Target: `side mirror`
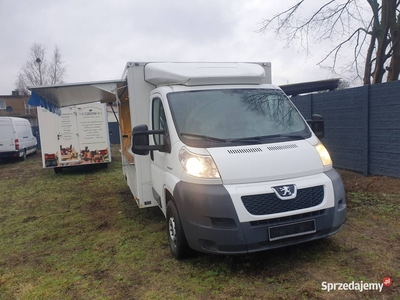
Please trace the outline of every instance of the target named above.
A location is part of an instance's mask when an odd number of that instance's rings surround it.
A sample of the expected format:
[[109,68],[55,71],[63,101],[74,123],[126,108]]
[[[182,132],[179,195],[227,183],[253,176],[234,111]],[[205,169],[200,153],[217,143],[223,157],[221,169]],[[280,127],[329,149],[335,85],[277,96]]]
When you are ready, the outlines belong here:
[[136,125],[132,130],[132,149],[131,147],[132,152],[138,155],[148,155],[150,150],[151,151],[157,150],[160,151],[164,151],[165,147],[164,145],[150,145],[149,142],[149,135],[156,134],[165,135],[165,131],[163,130],[148,130],[148,126],[144,124],[140,125]]
[[311,120],[307,120],[307,122],[316,136],[320,139],[322,139],[324,136],[324,121],[322,116],[318,114],[313,114],[311,118]]

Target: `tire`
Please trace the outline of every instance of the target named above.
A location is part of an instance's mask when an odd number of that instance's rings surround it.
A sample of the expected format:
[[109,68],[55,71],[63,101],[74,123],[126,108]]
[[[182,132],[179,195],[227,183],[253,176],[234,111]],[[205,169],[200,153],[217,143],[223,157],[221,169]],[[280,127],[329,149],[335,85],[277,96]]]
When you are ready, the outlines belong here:
[[166,213],[167,219],[167,233],[169,245],[172,255],[177,259],[182,259],[188,257],[190,253],[190,249],[187,242],[183,229],[181,221],[175,204],[173,201],[169,201],[167,205]]
[[58,174],[62,172],[62,168],[60,167],[55,167],[54,170],[55,174]]
[[21,157],[20,158],[21,161],[25,161],[27,158],[26,150],[23,151],[23,156]]

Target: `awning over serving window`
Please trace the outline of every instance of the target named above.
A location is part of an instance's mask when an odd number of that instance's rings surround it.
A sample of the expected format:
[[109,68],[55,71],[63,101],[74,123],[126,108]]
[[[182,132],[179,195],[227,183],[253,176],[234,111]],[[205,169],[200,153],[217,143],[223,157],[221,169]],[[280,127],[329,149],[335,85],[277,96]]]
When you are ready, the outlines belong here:
[[29,105],[44,107],[50,111],[59,115],[60,113],[60,107],[70,106],[73,105],[98,102],[106,103],[115,101],[116,97],[115,92],[124,86],[125,80],[112,80],[114,81],[91,82],[83,83],[65,84],[31,87],[29,88],[32,92],[31,96],[28,102]]
[[53,103],[48,101],[39,95],[34,91],[32,91],[31,95],[28,102],[29,105],[34,106],[44,107],[45,108],[51,112],[56,114],[59,115],[61,114],[60,107],[59,107]]

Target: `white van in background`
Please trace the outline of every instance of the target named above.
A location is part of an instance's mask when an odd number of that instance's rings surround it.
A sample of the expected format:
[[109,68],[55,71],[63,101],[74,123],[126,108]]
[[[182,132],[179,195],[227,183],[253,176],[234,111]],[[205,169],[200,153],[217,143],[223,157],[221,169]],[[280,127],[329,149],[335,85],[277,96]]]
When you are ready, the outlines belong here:
[[25,161],[27,155],[32,153],[36,153],[37,147],[37,139],[33,134],[31,124],[27,119],[15,117],[0,117],[0,159],[7,158],[20,158]]

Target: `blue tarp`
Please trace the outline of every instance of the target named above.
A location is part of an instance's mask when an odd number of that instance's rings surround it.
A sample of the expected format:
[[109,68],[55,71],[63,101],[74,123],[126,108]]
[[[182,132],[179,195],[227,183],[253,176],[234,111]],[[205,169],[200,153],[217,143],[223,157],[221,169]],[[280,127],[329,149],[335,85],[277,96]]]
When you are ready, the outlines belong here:
[[45,108],[51,112],[57,114],[57,115],[61,115],[61,111],[59,107],[53,103],[48,101],[44,98],[42,97],[34,91],[33,90],[29,99],[28,104],[34,106],[39,106]]

